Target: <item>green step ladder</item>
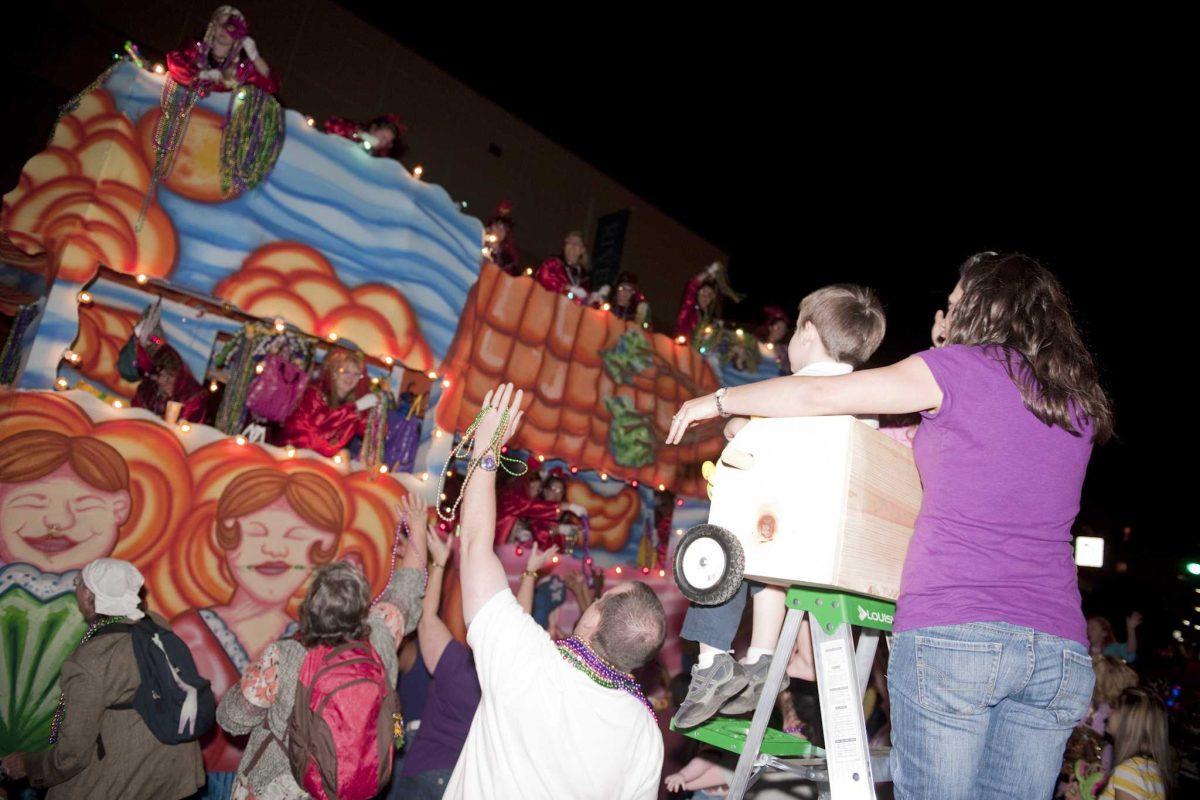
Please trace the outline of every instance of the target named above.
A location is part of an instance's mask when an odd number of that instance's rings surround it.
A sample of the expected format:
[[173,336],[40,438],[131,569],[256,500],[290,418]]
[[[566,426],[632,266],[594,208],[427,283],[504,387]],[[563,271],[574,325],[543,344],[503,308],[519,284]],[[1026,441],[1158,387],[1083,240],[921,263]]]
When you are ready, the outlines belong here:
[[[791,586],[787,593],[787,615],[765,684],[766,688],[781,686],[806,613],[809,617],[826,750],[819,749],[803,738],[767,728],[778,692],[764,691],[751,720],[718,717],[692,729],[678,731],[684,735],[740,755],[728,797],[732,800],[740,800],[765,769],[781,770],[817,784],[821,800],[876,800],[875,783],[891,782],[887,748],[870,749],[863,710],[863,700],[881,635],[892,631],[895,603],[817,587]],[[857,649],[853,637],[853,627],[861,628]]]

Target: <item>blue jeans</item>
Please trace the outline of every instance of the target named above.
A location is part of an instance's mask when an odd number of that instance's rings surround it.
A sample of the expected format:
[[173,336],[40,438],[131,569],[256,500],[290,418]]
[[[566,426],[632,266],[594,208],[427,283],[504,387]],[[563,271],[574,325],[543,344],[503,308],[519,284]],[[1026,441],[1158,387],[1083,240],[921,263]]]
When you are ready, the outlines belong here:
[[723,651],[730,650],[743,616],[748,597],[752,597],[765,588],[763,584],[752,581],[744,581],[732,597],[724,603],[713,606],[689,605],[681,630],[680,637],[687,640],[706,644]]
[[427,771],[408,776],[401,777],[392,785],[400,791],[399,797],[403,797],[409,800],[441,800],[452,773],[451,769]]
[[895,634],[888,673],[893,728],[891,766],[896,800],[982,800],[1006,798],[1033,800],[1051,797],[1069,735],[1088,709],[1094,682],[1092,663],[1083,644],[999,621],[917,629]]

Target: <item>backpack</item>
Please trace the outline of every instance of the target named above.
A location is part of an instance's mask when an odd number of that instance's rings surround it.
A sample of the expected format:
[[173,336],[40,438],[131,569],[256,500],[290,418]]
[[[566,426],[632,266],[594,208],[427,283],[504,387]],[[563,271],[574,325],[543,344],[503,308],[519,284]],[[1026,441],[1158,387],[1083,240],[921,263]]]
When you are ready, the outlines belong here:
[[134,657],[138,668],[140,683],[130,703],[113,705],[112,709],[135,709],[155,737],[165,744],[178,744],[198,739],[211,729],[215,721],[216,701],[209,681],[199,674],[189,648],[174,632],[146,617],[134,623],[119,623],[108,625],[95,634],[131,633]]
[[319,645],[308,650],[298,676],[295,700],[287,728],[286,747],[293,774],[299,786],[317,800],[369,800],[387,789],[391,775],[394,744],[394,723],[399,711],[399,700],[381,659],[369,642],[355,641],[335,646]]

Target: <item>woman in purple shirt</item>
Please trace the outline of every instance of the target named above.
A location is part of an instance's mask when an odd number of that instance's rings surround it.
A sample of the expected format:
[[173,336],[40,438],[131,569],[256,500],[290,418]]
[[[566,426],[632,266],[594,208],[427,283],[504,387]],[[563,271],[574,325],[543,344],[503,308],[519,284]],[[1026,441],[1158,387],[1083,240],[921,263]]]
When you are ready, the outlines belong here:
[[913,448],[925,493],[905,564],[888,676],[893,718],[892,771],[897,799],[1050,798],[1068,735],[1087,709],[1094,682],[1070,536],[1092,447],[1112,435],[1112,412],[1092,358],[1082,343],[1061,285],[1051,273],[1024,255],[983,253],[965,262],[945,316],[935,327],[935,347],[889,367],[824,378],[784,377],[730,389],[684,403],[666,440],[677,444],[691,424],[723,415],[779,417],[842,414],[923,414]]

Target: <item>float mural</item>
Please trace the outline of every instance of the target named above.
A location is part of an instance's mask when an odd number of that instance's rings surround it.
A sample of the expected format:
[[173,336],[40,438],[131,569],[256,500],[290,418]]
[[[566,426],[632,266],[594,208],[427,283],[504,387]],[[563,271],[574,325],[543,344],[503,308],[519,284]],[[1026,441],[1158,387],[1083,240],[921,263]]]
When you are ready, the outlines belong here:
[[361,564],[376,592],[387,582],[397,503],[408,491],[394,476],[336,468],[323,458],[290,457],[278,448],[238,443],[202,425],[184,431],[138,409],[118,409],[83,392],[49,393],[20,392],[0,394],[0,682],[12,703],[0,704],[0,750],[42,749],[56,701],[56,672],[84,629],[73,595],[74,572],[96,557],[111,556],[130,560],[145,574],[148,606],[176,622],[219,692],[228,687],[245,661],[288,630],[312,569],[331,560],[347,558]]

